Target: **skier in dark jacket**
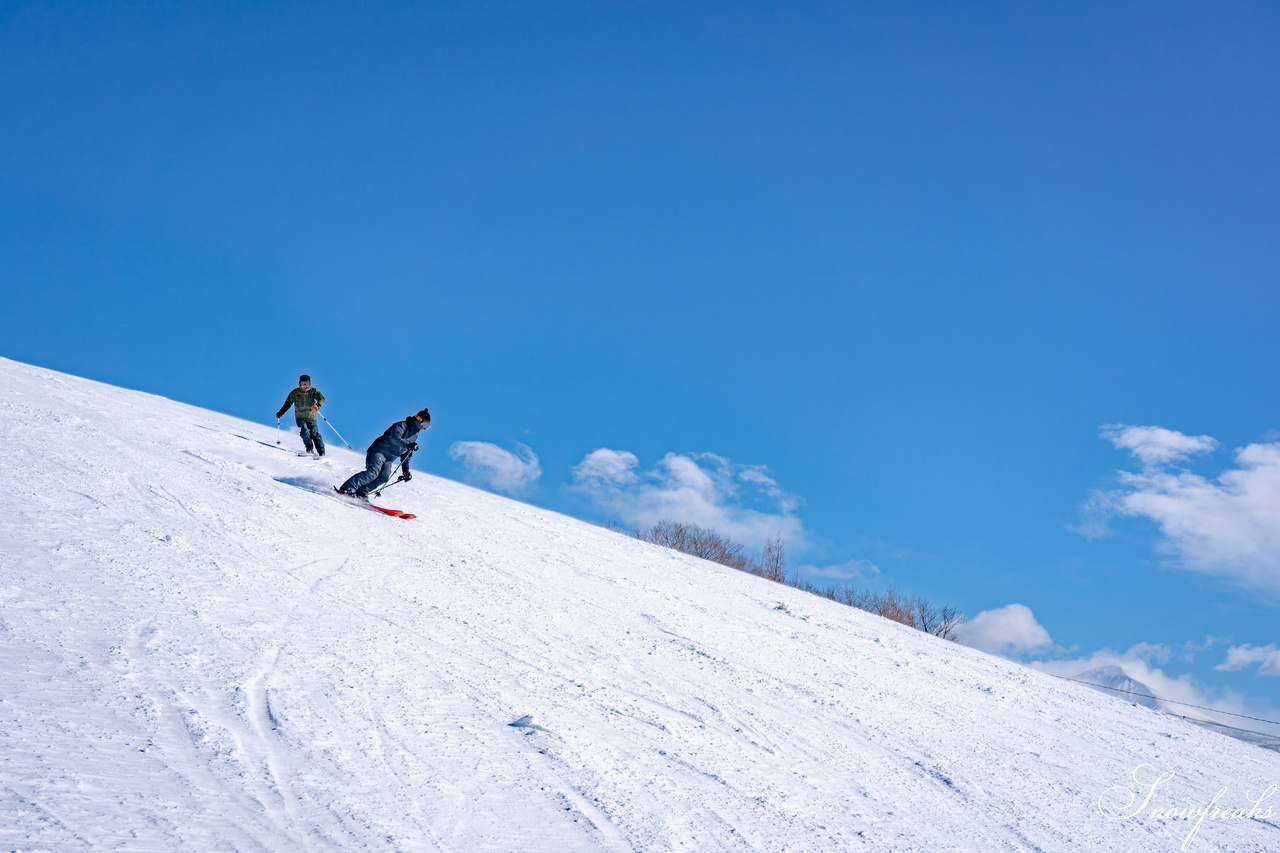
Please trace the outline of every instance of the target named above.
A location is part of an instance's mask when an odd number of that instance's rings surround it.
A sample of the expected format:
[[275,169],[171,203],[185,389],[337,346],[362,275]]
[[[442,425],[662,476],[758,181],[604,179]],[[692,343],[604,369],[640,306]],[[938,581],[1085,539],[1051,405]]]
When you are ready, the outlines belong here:
[[311,386],[310,376],[304,374],[299,377],[299,386],[291,391],[277,414],[278,421],[293,404],[295,415],[295,420],[307,454],[315,452],[320,456],[325,456],[325,445],[317,424],[317,413],[325,400],[324,395]]
[[408,459],[418,446],[415,440],[419,432],[430,428],[430,412],[425,408],[420,412],[392,425],[369,447],[366,456],[366,470],[355,474],[336,490],[340,493],[367,500],[368,493],[378,490],[389,480],[397,465],[401,467],[401,480],[411,480]]

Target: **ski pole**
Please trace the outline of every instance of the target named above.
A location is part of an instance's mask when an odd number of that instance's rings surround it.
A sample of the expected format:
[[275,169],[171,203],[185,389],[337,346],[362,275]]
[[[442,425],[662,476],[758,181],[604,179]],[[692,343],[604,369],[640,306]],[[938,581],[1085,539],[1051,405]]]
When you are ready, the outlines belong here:
[[319,410],[316,411],[324,421],[346,445],[350,449],[354,449],[345,439]]
[[413,450],[409,450],[401,459],[401,464],[402,468],[400,476],[395,480],[381,487],[373,493],[375,497],[380,496],[382,491],[409,478],[405,476],[403,466],[407,465],[413,454]]
[[281,445],[280,434],[280,420],[281,419],[277,418],[277,441],[276,443],[278,446]]
[[405,480],[403,475],[395,480],[381,487],[373,493],[375,497],[379,497],[383,491]]

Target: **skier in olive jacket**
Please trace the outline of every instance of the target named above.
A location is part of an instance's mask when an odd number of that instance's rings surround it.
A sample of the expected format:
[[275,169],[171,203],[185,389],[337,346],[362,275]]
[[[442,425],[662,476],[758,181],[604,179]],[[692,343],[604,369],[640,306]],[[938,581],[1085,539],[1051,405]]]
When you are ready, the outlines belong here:
[[291,391],[276,416],[278,420],[286,412],[290,405],[294,406],[295,419],[307,453],[315,452],[319,456],[325,456],[325,445],[317,424],[317,413],[325,400],[324,395],[311,386],[310,376],[304,374],[299,377],[299,386]]
[[420,412],[394,424],[372,443],[366,454],[366,470],[355,474],[336,490],[340,493],[367,500],[368,493],[378,490],[389,480],[397,465],[401,466],[401,480],[411,480],[408,459],[418,446],[415,440],[419,432],[430,428],[430,412],[425,408]]

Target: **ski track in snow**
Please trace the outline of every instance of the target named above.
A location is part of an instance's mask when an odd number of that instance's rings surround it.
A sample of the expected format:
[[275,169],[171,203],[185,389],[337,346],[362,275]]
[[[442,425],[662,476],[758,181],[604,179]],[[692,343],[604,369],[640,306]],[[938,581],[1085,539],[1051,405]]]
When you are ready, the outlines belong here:
[[[327,492],[362,464],[362,455],[335,448],[323,460],[296,457],[294,434],[277,447],[275,429],[0,359],[6,399],[0,401],[0,475],[0,850],[244,851],[961,851],[1176,850],[1187,833],[1183,822],[1106,820],[1097,799],[1144,762],[1178,772],[1164,805],[1199,805],[1227,786],[1235,800],[1280,779],[1280,756],[833,603],[426,474],[387,494],[389,504],[418,514],[411,522],[367,512]],[[1280,850],[1275,820],[1204,824],[1190,850]]]

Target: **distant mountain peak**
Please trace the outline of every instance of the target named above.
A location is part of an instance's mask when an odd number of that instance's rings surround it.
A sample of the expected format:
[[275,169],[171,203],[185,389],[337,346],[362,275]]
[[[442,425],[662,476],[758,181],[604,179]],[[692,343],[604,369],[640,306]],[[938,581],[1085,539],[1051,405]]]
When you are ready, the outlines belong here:
[[1078,674],[1076,678],[1101,688],[1108,694],[1132,703],[1155,709],[1159,707],[1159,701],[1153,691],[1146,685],[1130,677],[1119,665],[1106,665]]

